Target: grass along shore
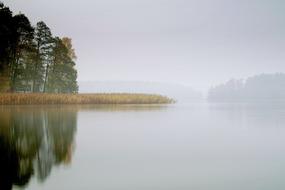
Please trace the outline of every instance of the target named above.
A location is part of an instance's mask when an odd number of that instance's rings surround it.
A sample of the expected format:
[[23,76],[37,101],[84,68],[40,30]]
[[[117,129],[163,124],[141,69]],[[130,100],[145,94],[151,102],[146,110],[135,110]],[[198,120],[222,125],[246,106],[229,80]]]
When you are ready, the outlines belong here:
[[165,96],[153,94],[126,93],[104,93],[82,94],[59,94],[37,93],[0,93],[0,105],[39,105],[72,104],[166,104],[175,103],[174,100]]

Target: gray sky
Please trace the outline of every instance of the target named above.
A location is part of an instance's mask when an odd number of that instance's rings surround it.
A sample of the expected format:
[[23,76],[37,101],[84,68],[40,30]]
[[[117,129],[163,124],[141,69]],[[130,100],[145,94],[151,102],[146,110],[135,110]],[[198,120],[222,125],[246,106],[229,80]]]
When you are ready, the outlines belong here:
[[45,21],[55,35],[72,37],[78,58],[77,63],[79,81],[91,80],[150,81],[183,84],[201,90],[234,77],[239,78],[266,72],[285,72],[285,0],[279,0],[75,0],[4,0],[3,2],[16,13],[20,11],[28,16],[34,25],[39,20]]

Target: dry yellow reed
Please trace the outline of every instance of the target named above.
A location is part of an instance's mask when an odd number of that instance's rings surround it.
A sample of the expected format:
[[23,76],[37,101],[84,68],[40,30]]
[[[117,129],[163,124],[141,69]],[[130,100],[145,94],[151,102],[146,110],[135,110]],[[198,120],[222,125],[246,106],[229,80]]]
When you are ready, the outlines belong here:
[[154,94],[124,93],[105,93],[83,94],[59,94],[37,93],[0,93],[0,105],[34,105],[67,104],[165,104],[174,103],[175,101],[165,96],[158,95]]

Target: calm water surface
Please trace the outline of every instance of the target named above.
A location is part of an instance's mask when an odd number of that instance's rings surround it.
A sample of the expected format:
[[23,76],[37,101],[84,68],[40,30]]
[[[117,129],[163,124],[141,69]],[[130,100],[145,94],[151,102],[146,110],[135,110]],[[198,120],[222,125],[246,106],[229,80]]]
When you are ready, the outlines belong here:
[[53,190],[76,190],[80,189],[93,190],[199,190],[285,190],[285,184],[285,110],[285,103],[235,103],[229,104],[193,103],[193,104],[162,106],[99,106],[95,107],[51,106],[40,107],[24,106],[8,106],[0,107],[0,189]]

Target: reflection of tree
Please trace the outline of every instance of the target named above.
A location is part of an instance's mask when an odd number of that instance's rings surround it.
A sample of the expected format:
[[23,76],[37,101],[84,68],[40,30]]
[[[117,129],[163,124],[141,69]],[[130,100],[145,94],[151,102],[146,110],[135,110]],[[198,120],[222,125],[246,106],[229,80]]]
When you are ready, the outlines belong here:
[[70,162],[73,146],[73,142],[76,129],[77,118],[77,114],[76,110],[59,108],[48,108],[44,109],[38,108],[19,108],[8,107],[0,109],[0,189],[11,189],[13,184],[16,185],[23,186],[27,184],[32,175],[36,175],[41,181],[45,180],[50,173],[53,166],[63,163],[65,164]]

